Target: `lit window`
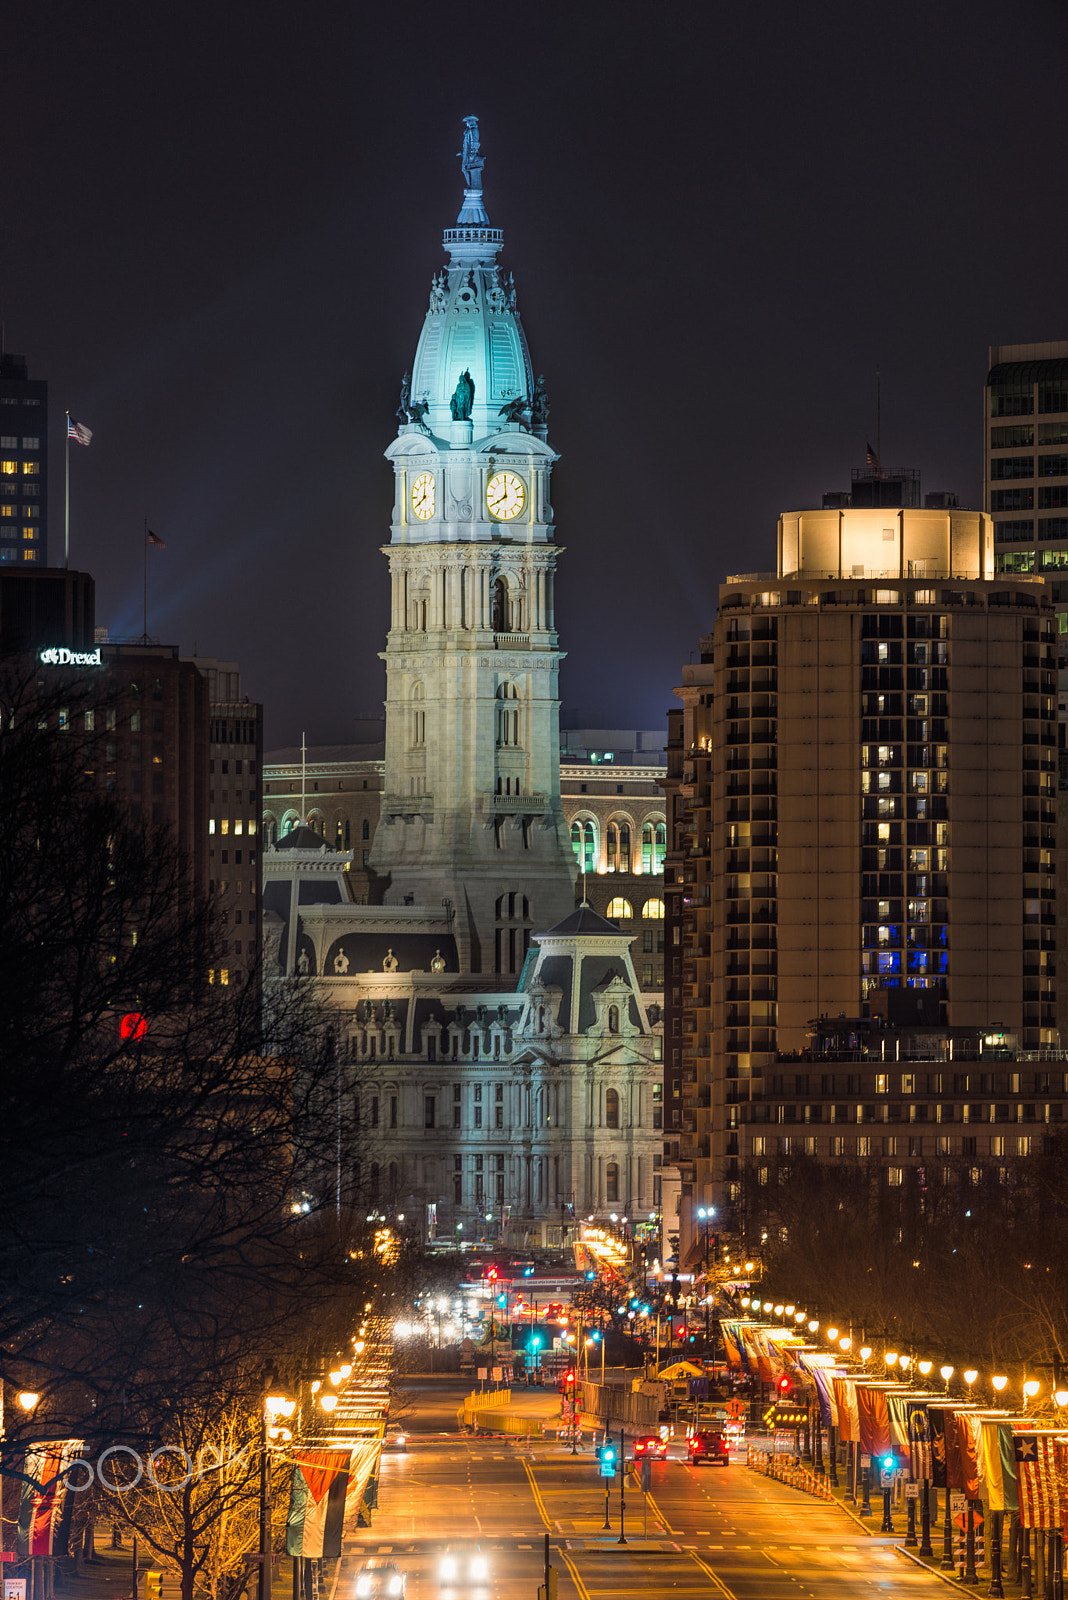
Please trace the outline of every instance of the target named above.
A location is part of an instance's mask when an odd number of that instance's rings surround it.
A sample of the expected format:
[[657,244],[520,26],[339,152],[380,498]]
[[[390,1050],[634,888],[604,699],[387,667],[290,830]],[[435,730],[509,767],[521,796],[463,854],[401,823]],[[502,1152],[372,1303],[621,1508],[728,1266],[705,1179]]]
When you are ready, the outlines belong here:
[[608,918],[618,920],[632,919],[633,915],[633,909],[629,901],[622,897],[618,896],[610,901],[606,914]]
[[875,1092],[878,1094],[885,1094],[889,1092],[889,1078],[887,1074],[876,1074],[875,1079]]
[[887,1169],[887,1179],[889,1186],[895,1187],[903,1185],[903,1170],[901,1167],[893,1166]]
[[243,831],[243,821],[240,819],[236,819],[234,825],[234,833],[240,835]]
[[31,526],[24,526],[22,531],[23,541],[33,541],[38,538],[39,530]]
[[23,476],[35,476],[39,474],[39,463],[35,461],[24,461],[22,465]]
[[0,460],[0,475],[9,476],[13,476],[17,475],[17,464],[14,460],[8,459]]
[[229,982],[229,970],[224,968],[225,969],[220,969],[219,978],[220,984],[223,986],[228,986]]
[[665,909],[663,900],[658,898],[651,898],[644,903],[642,910],[642,917],[647,920],[663,920],[665,916]]
[[10,518],[15,516],[15,506],[6,504],[0,507],[0,517],[6,517]]
[[880,823],[878,826],[878,838],[880,842],[889,842],[891,837],[891,831],[889,823]]
[[229,819],[222,819],[220,822],[220,833],[224,835],[228,834],[229,830]]
[[214,834],[216,830],[215,823],[215,819],[209,819],[209,823],[208,830],[210,835]]

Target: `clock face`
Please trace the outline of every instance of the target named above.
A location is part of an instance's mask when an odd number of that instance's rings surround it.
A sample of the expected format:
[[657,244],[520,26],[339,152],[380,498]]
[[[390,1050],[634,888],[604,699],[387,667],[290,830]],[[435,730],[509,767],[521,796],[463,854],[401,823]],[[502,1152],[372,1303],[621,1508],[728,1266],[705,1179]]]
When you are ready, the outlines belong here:
[[427,520],[434,514],[435,504],[435,481],[432,473],[424,472],[417,477],[412,487],[411,495],[413,512],[420,520]]
[[521,479],[512,471],[501,471],[491,477],[487,486],[487,503],[490,513],[499,520],[512,520],[521,513],[525,503],[525,490]]

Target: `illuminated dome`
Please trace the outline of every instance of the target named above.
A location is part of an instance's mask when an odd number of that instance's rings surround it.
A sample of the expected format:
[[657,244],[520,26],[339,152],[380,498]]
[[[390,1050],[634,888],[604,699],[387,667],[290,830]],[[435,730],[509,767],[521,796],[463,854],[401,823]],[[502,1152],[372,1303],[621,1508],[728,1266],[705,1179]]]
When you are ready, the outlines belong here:
[[475,386],[471,417],[474,439],[482,438],[503,428],[501,408],[519,399],[529,406],[534,396],[533,376],[527,343],[515,302],[515,291],[511,276],[501,270],[496,258],[503,245],[503,230],[491,227],[483,204],[479,169],[477,187],[468,188],[456,226],[444,231],[443,244],[450,262],[432,281],[429,306],[417,348],[411,379],[411,400],[428,404],[426,421],[433,435],[448,438],[451,421],[450,402],[463,372],[468,372]]

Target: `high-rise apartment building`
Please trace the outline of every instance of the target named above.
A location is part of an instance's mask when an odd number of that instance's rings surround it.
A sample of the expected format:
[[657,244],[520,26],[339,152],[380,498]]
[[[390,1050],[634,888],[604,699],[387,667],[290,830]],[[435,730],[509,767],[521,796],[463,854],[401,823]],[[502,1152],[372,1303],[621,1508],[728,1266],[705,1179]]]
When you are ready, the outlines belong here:
[[33,563],[44,567],[47,563],[48,390],[47,381],[29,378],[26,357],[0,351],[0,563]]
[[779,520],[777,572],[725,581],[713,634],[701,642],[700,661],[683,670],[681,735],[668,742],[667,972],[668,1086],[681,1085],[683,1207],[726,1196],[744,1153],[739,1140],[745,1103],[763,1094],[778,1057],[808,1048],[812,1019],[823,1016],[911,1018],[945,1030],[998,1028],[1031,1050],[1056,1044],[1056,623],[1046,585],[1035,576],[994,574],[993,527],[985,514],[955,510],[857,508],[789,513]]
[[208,852],[209,886],[222,922],[220,964],[214,976],[225,985],[244,982],[257,967],[262,886],[262,853],[259,832],[263,798],[263,707],[241,695],[239,666],[236,662],[194,657],[193,662],[207,679],[209,703],[208,792]]
[[1068,341],[990,346],[988,375],[984,395],[984,449],[983,508],[993,517],[996,571],[1018,573],[1040,572],[1050,578],[1061,633],[1068,633]]

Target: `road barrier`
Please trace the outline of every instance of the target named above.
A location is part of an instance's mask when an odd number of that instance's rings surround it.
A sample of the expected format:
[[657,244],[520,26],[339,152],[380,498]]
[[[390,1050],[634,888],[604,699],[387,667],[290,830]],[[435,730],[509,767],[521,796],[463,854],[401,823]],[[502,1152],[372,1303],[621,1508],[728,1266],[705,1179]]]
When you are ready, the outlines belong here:
[[832,1499],[832,1493],[825,1475],[816,1473],[796,1458],[760,1449],[750,1443],[747,1447],[747,1468],[819,1498]]

